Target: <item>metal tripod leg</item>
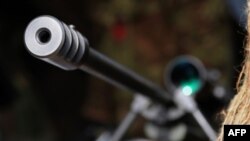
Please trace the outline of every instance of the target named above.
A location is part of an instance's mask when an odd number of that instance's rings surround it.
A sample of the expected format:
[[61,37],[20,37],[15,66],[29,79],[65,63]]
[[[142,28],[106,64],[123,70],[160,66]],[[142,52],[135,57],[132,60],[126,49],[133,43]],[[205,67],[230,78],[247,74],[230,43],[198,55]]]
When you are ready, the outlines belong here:
[[149,99],[139,94],[136,94],[132,103],[131,102],[131,106],[130,110],[126,116],[120,124],[119,126],[111,136],[111,134],[106,132],[107,133],[102,134],[97,140],[98,141],[121,141],[122,137],[123,138],[127,131],[135,120],[139,114],[149,106],[151,102]]

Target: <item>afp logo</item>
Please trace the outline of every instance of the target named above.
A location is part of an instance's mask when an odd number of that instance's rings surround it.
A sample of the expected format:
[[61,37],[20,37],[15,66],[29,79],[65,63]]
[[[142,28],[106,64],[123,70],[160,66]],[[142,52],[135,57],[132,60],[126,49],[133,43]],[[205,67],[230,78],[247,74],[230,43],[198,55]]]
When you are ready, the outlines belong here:
[[250,133],[250,125],[224,125],[224,141],[233,141],[238,139],[238,141],[249,141]]

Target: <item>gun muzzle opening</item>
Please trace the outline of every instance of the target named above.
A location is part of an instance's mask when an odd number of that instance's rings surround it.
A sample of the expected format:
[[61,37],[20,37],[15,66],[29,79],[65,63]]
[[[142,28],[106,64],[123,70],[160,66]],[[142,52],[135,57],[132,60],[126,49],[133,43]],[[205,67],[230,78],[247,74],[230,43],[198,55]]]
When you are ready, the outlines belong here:
[[40,44],[44,44],[48,43],[51,39],[51,32],[46,28],[42,28],[38,30],[36,34],[37,43],[38,41]]
[[87,40],[76,30],[72,27],[67,25],[61,21],[60,21],[54,17],[50,16],[40,16],[30,22],[26,29],[25,34],[25,41],[26,47],[30,54],[40,59],[50,63],[66,70],[71,70],[77,68],[85,52],[85,50],[88,46]]
[[50,16],[41,16],[31,21],[26,29],[25,34],[25,41],[27,49],[33,56],[41,58],[45,58],[51,56],[57,55],[58,53],[61,49],[65,41],[65,31],[61,22],[55,18]]

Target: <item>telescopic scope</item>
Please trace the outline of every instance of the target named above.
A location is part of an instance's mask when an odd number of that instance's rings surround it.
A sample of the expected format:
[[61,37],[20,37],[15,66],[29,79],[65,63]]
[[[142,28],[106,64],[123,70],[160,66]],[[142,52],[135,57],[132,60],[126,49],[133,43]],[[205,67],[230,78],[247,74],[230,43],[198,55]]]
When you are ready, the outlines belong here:
[[184,95],[189,96],[195,96],[197,93],[203,86],[206,80],[206,70],[205,68],[199,59],[193,56],[185,55],[178,57],[174,59],[167,65],[165,73],[165,79],[164,77],[165,82],[165,86],[172,92],[177,91],[175,90],[180,89]]

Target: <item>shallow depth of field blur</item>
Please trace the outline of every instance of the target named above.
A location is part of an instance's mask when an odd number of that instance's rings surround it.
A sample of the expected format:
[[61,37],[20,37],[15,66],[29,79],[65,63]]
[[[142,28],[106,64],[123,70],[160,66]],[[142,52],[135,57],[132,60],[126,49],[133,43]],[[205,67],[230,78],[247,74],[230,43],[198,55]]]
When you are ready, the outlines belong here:
[[[25,48],[23,37],[25,28],[32,19],[41,15],[52,15],[68,24],[73,24],[88,40],[92,47],[113,59],[163,87],[163,81],[164,71],[169,61],[180,55],[192,55],[201,60],[208,72],[215,72],[219,76],[213,84],[207,85],[201,90],[196,99],[201,109],[214,128],[218,131],[220,124],[219,112],[224,108],[235,93],[235,84],[244,54],[243,46],[246,33],[245,29],[244,0],[233,2],[229,0],[222,1],[216,0],[93,0],[31,0],[21,1],[1,0],[0,5],[0,102],[0,141],[94,141],[103,131],[115,129],[128,111],[133,97],[132,93],[115,87],[95,77],[80,71],[65,71],[32,57]],[[143,117],[139,117],[127,133],[125,138],[148,138],[144,131],[144,125],[148,122]],[[222,87],[225,92],[223,97],[217,96],[217,100],[211,100],[208,95],[212,95],[216,86]],[[189,140],[205,141],[207,138],[190,136]],[[185,117],[189,120],[193,118]]]

